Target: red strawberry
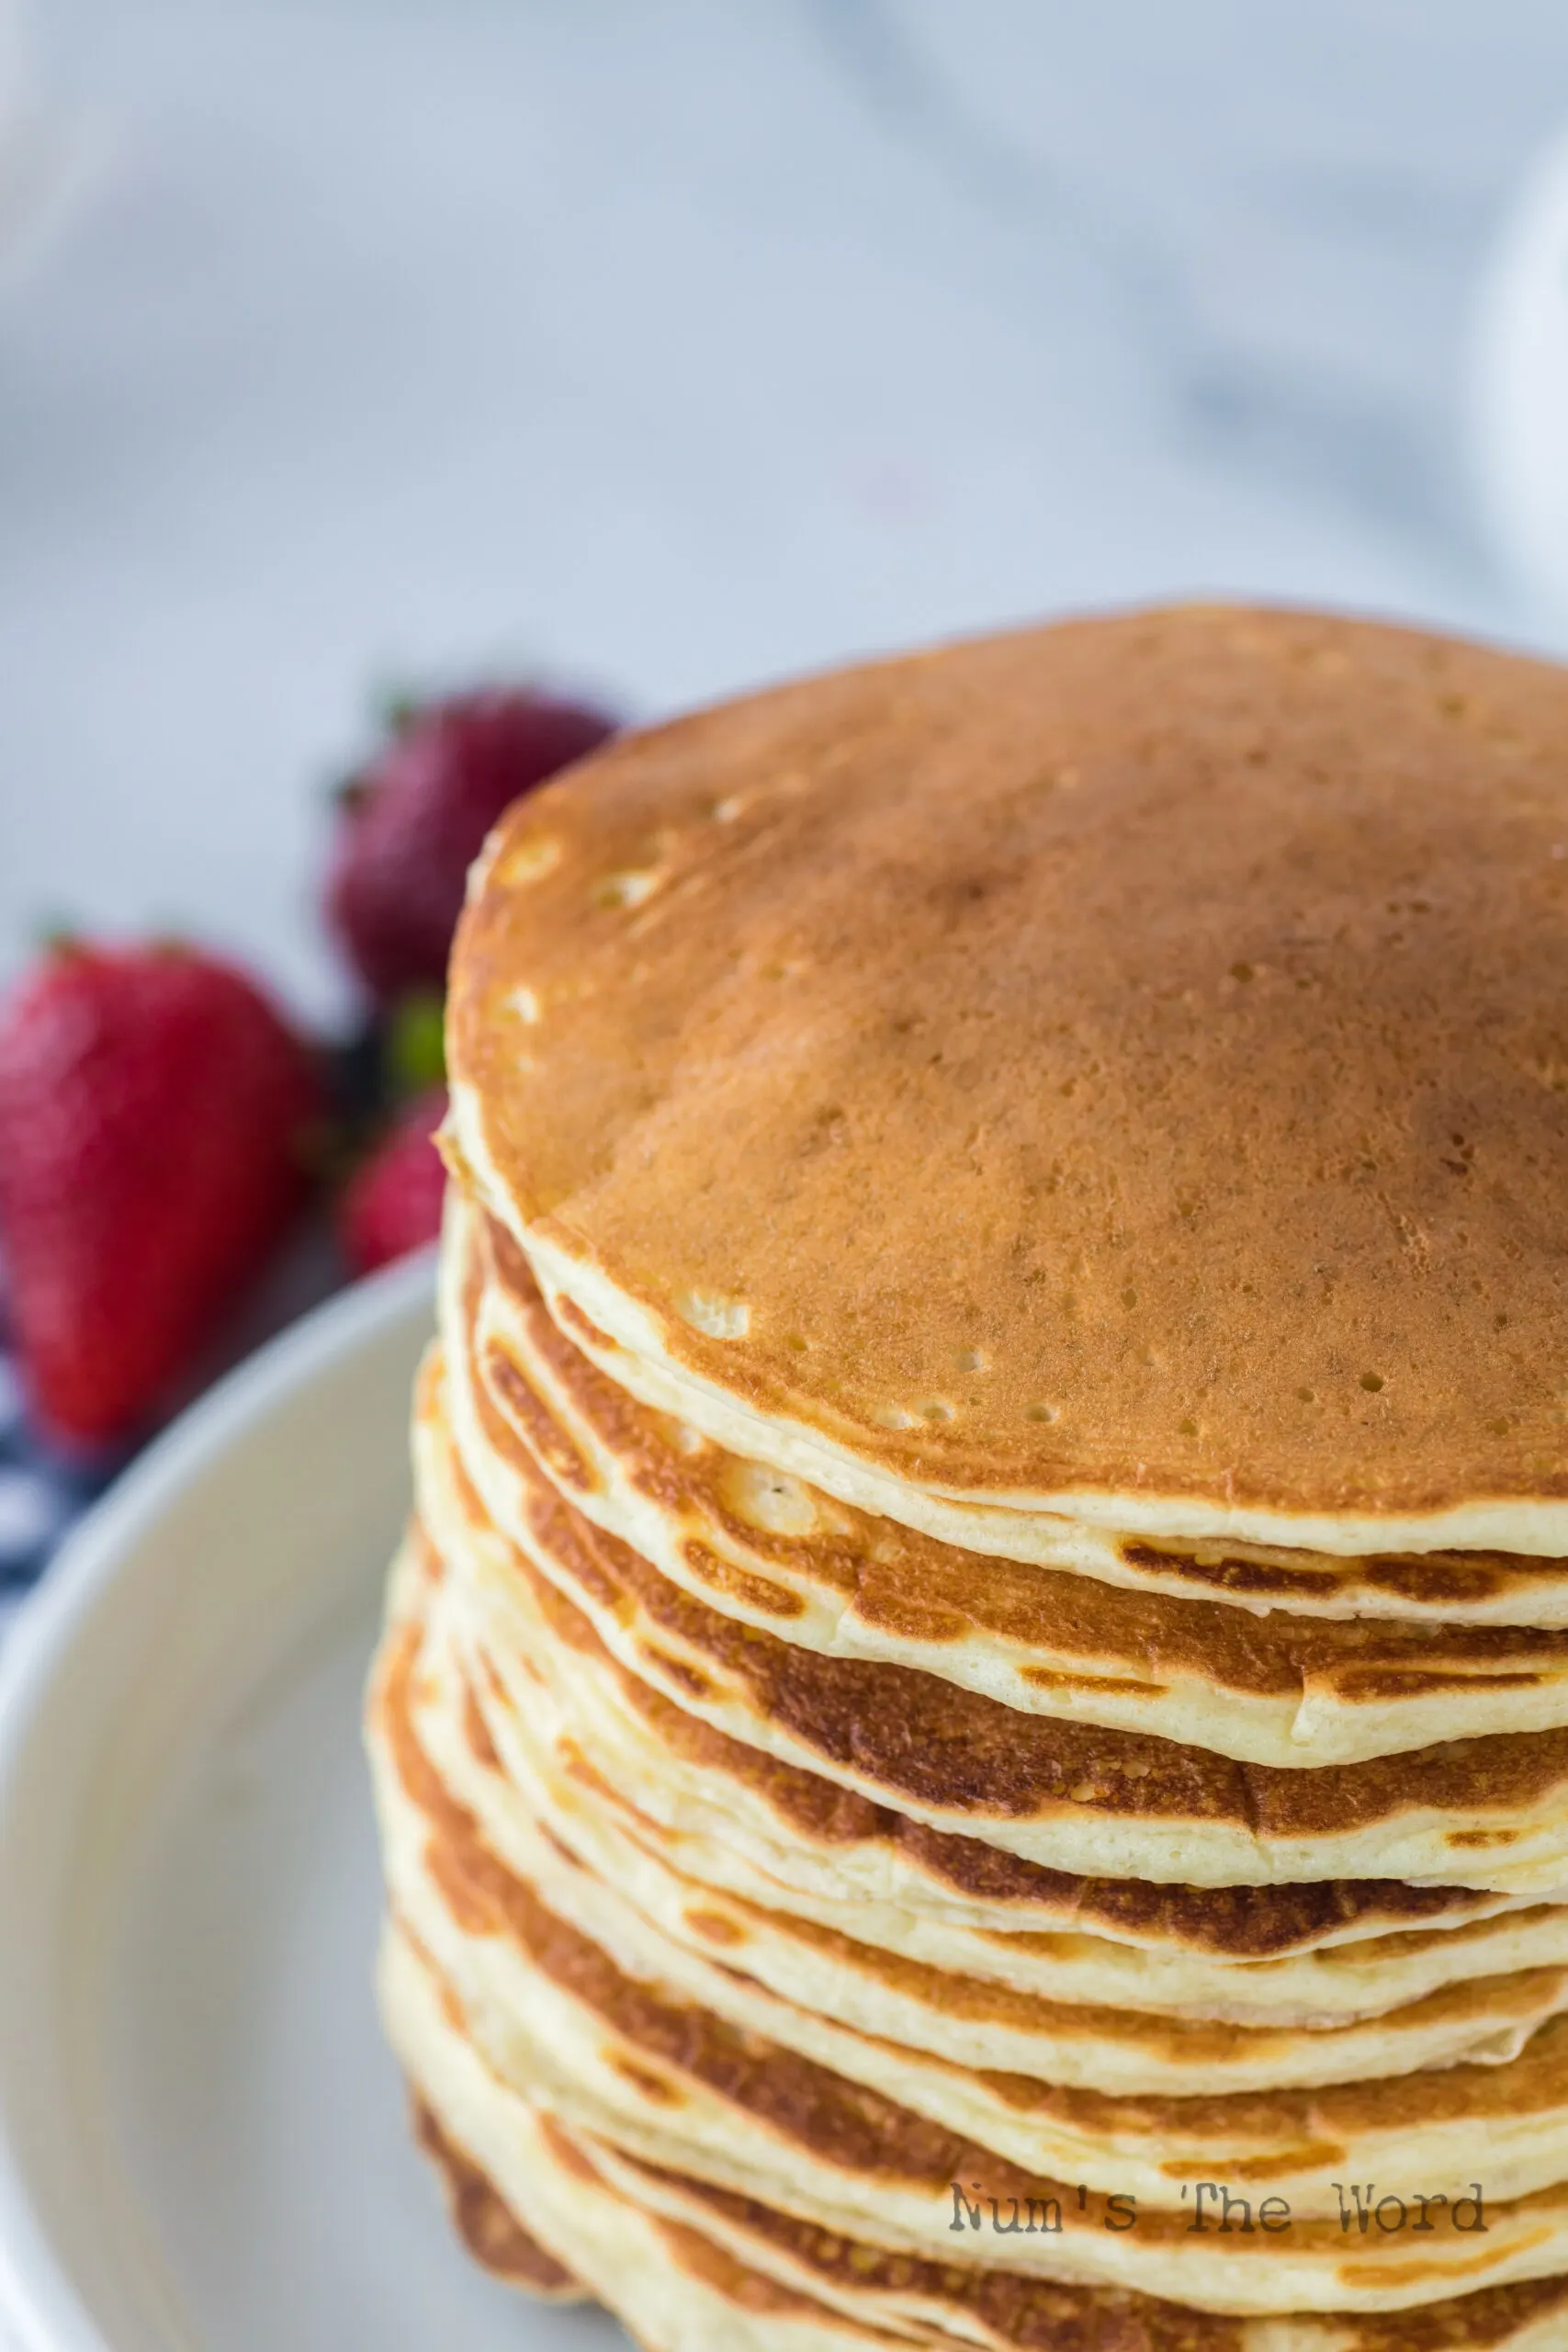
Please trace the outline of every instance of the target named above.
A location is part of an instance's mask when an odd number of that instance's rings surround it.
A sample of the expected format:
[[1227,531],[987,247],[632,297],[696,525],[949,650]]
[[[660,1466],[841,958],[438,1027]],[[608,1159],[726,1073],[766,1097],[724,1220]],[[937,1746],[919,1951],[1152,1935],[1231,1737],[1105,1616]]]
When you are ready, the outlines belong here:
[[92,1443],[124,1436],[154,1409],[236,1291],[261,1266],[307,1188],[300,1138],[319,1109],[317,1082],[307,1050],[243,973],[174,944],[115,949],[69,943],[51,951],[0,1012],[0,1236],[6,1249],[11,1310],[31,1392],[43,1417],[61,1435]]
[[328,917],[356,969],[378,1002],[415,986],[441,986],[468,869],[490,830],[513,800],[590,751],[614,731],[614,722],[600,711],[520,690],[482,689],[430,705],[408,718],[385,752],[352,783],[327,890]]
[[356,1172],[344,1193],[338,1218],[339,1238],[346,1258],[356,1272],[367,1272],[434,1239],[439,1229],[446,1173],[432,1136],[446,1112],[446,1090],[435,1087],[418,1096],[407,1106],[373,1156]]

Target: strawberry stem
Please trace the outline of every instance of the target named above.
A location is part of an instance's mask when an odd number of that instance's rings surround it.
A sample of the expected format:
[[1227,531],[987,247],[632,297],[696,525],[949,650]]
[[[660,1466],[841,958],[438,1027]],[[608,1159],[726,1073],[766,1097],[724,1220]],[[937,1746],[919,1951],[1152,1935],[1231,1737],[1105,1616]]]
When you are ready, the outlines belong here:
[[401,998],[391,1010],[385,1035],[383,1058],[389,1087],[395,1099],[401,1100],[444,1083],[446,1073],[445,1052],[445,1001],[440,990],[418,990]]

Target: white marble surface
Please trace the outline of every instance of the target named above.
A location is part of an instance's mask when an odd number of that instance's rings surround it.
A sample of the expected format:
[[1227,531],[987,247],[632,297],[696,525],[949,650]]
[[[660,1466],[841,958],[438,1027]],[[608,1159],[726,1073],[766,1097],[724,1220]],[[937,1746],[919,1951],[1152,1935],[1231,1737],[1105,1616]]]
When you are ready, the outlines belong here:
[[1328,598],[1521,634],[1533,626],[1488,557],[1465,477],[1462,394],[1476,280],[1516,178],[1568,107],[1568,8],[1535,0],[56,0],[39,27],[50,92],[95,157],[64,221],[0,296],[0,968],[41,919],[187,927],[254,953],[318,1014],[337,1000],[310,903],[325,818],[317,786],[353,751],[369,684],[522,657],[607,686],[647,713],[847,652],[1056,607],[1201,588]]

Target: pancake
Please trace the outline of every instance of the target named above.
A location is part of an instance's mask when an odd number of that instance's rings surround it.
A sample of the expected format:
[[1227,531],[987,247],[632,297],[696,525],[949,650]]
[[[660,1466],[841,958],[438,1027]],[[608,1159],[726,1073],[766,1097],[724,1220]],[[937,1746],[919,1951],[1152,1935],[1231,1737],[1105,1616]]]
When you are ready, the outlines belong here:
[[[1165,2088],[1137,2098],[944,2061],[892,2038],[897,2013],[869,2036],[763,1987],[747,1972],[676,1949],[572,1857],[513,1816],[503,1855],[472,1802],[460,1728],[439,1767],[430,1752],[440,1717],[423,1690],[425,1638],[416,1630],[392,1652],[371,1726],[392,1905],[504,2044],[524,2017],[536,2023],[553,1999],[533,1981],[540,1970],[574,1999],[588,1980],[601,1988],[590,2001],[604,2019],[645,2014],[650,1987],[662,2006],[650,2048],[685,2050],[694,2030],[716,2049],[778,2051],[778,2072],[796,2062],[846,2101],[864,2089],[923,2125],[942,2126],[994,2162],[1171,2207],[1202,2177],[1269,2187],[1301,2215],[1336,2211],[1351,2147],[1374,2177],[1453,2199],[1479,2166],[1495,2199],[1527,2198],[1568,2167],[1568,2022],[1514,2039],[1515,2055],[1320,2089],[1192,2096],[1221,2063],[1216,2049],[1182,2050],[1183,2030],[1155,2023],[1143,2041],[1091,2015],[1070,2042],[1059,2024],[1034,2038],[1077,2069],[1164,2072]],[[1267,2082],[1270,2059],[1284,2075],[1307,2036],[1275,2035],[1249,2062]],[[1390,2065],[1400,2064],[1397,2023],[1382,2021]],[[1231,2066],[1244,2067],[1245,2033],[1231,2034]],[[455,1758],[468,1785],[456,1790],[446,1777]],[[998,2036],[997,2065],[1019,2053]],[[1188,2092],[1168,2087],[1186,2072]]]
[[[903,1523],[942,1551],[982,1561],[981,1581],[994,1576],[996,1560],[1086,1577],[1122,1589],[1187,1600],[1211,1599],[1258,1615],[1278,1611],[1310,1619],[1412,1622],[1427,1630],[1450,1625],[1535,1627],[1549,1632],[1568,1623],[1568,1584],[1561,1561],[1493,1550],[1376,1551],[1341,1555],[1326,1550],[1263,1544],[1231,1535],[1206,1540],[1121,1532],[1089,1520],[990,1506],[983,1510],[930,1492],[912,1504],[906,1491],[885,1483],[876,1508],[861,1515],[888,1528]],[[563,1291],[547,1283],[509,1237],[507,1291],[513,1268],[527,1266],[526,1289],[542,1294],[552,1326],[618,1391],[665,1420],[788,1485],[827,1497],[840,1510],[855,1511],[867,1483],[863,1470],[847,1476],[834,1458],[804,1453],[787,1430],[760,1422],[721,1396],[689,1391],[608,1336]],[[516,1338],[517,1316],[492,1295],[502,1351]]]
[[[773,1909],[747,1906],[730,1941],[728,1918],[641,1871],[597,1868],[603,1839],[579,1838],[551,1802],[549,1790],[517,1770],[515,1747],[505,1770],[442,1622],[446,1603],[435,1600],[421,1653],[419,1703],[410,1711],[421,1743],[449,1797],[471,1814],[491,1851],[602,1946],[622,1954],[634,1972],[671,1983],[741,2025],[792,2037],[771,2006],[779,1999],[848,2030],[964,2068],[1112,2090],[1177,2094],[1347,2082],[1466,2061],[1498,2064],[1519,2053],[1538,2026],[1568,2006],[1568,1965],[1463,1977],[1414,2002],[1391,2005],[1371,2018],[1305,2026],[1185,2020],[1099,2000],[1055,2001],[947,1969],[920,1965]],[[812,2046],[854,2073],[859,2055],[818,2036]]]
[[629,2324],[650,2352],[770,2352],[780,2345],[815,2352],[865,2352],[868,2344],[978,2345],[993,2352],[1551,2352],[1560,2341],[1568,2288],[1551,2280],[1484,2290],[1384,2320],[1370,2314],[1256,2321],[1201,2312],[1122,2289],[1071,2287],[1012,2272],[897,2255],[637,2160],[578,2124],[569,2129],[535,2084],[525,2090],[502,2081],[476,2052],[457,2009],[409,1939],[394,1932],[385,1947],[380,1986],[389,2031],[412,2080],[433,2084],[445,2145],[461,2148],[465,2173],[490,2184],[502,2232],[519,2220]]
[[543,2247],[500,2197],[475,2161],[449,2137],[434,2110],[423,2098],[414,2098],[413,2125],[416,2143],[432,2162],[440,2177],[452,2225],[470,2255],[496,2277],[525,2290],[537,2300],[566,2303],[584,2301],[584,2290],[565,2267]]
[[[706,1941],[745,1949],[761,1920],[840,1951],[879,1951],[1063,2002],[1103,2001],[1220,2022],[1327,2025],[1377,2016],[1461,1980],[1562,1965],[1568,1957],[1568,1908],[1504,1908],[1467,1919],[1438,1909],[1437,1928],[1386,1933],[1388,1919],[1441,1903],[1443,1891],[1374,1884],[1299,1889],[1184,1890],[1089,1881],[1002,1863],[969,1841],[899,1838],[889,1816],[844,1805],[810,1776],[775,1770],[657,1702],[643,1727],[667,1736],[629,1748],[625,1790],[605,1778],[615,1760],[591,1711],[572,1713],[570,1674],[536,1651],[521,1705],[482,1651],[470,1650],[463,1672],[464,1718],[485,1750],[502,1748],[513,1789],[566,1844],[604,1856],[607,1873],[644,1890],[647,1907],[694,1916]],[[728,1768],[737,1815],[721,1842],[693,1819],[720,1794]],[[780,1860],[809,1851],[813,1864],[787,1882],[773,1868],[780,1826],[793,1836]],[[663,1820],[649,1810],[663,1790],[672,1801]],[[835,1859],[842,1861],[849,1893],[834,1889]],[[591,1739],[600,1760],[590,1765],[580,1735]],[[746,1860],[748,1830],[764,1860]],[[880,1868],[856,1849],[881,1847]],[[753,1800],[772,1798],[773,1826]]]
[[547,2298],[596,2297],[671,2352],[915,2345],[1043,2352],[1544,2352],[1568,2341],[1568,673],[1394,628],[1199,607],[1033,631],[824,678],[621,741],[503,819],[475,867],[451,970],[439,1329],[414,1400],[414,1500],[365,1717],[387,1887],[383,2012],[458,2233],[478,2261]]
[[[1209,1530],[1207,1516],[1170,1504],[1156,1518],[1133,1502],[1096,1516],[1020,1509],[1010,1501],[986,1505],[928,1489],[918,1492],[806,1442],[795,1426],[755,1416],[719,1392],[683,1382],[605,1332],[551,1276],[536,1252],[529,1267],[554,1322],[594,1365],[645,1407],[778,1476],[818,1487],[845,1507],[878,1514],[978,1558],[1069,1569],[1118,1586],[1184,1598],[1211,1598],[1256,1611],[1278,1608],[1292,1614],[1561,1628],[1568,1620],[1568,1585],[1562,1558],[1474,1545],[1414,1549],[1420,1529],[1402,1521],[1301,1523],[1313,1541],[1297,1546]],[[444,1146],[464,1182],[469,1177],[454,1139]]]
[[[1479,2233],[1473,2209],[1461,2206],[1459,2230],[1429,2189],[1404,2191],[1409,2221],[1393,2236],[1343,2232],[1337,2219],[1290,2214],[1282,2198],[1269,2211],[1278,2232],[1262,2231],[1255,2220],[1273,2185],[1229,2181],[1232,2197],[1247,2194],[1252,2227],[1193,2229],[1192,2210],[1117,2206],[1090,2188],[1012,2164],[769,2046],[741,2043],[600,1971],[585,1954],[577,1992],[538,1970],[527,1972],[529,2001],[504,2024],[485,2001],[484,1977],[465,1977],[473,1945],[450,1936],[434,1954],[401,1922],[488,2070],[515,2088],[539,2093],[573,2130],[593,2131],[643,2164],[674,2171],[808,2223],[922,2259],[972,2264],[1079,2286],[1120,2286],[1229,2315],[1282,2311],[1401,2311],[1486,2286],[1551,2275],[1568,2260],[1568,2199],[1558,2189],[1510,2203],[1484,2199]],[[992,2197],[1004,2215],[1034,2213],[1035,2231],[988,2227]],[[1425,2238],[1412,2234],[1422,2194],[1433,2229]],[[983,2218],[976,2230],[965,2212],[977,2202]]]
[[[755,1883],[869,1905],[982,1929],[1048,1931],[1076,1925],[1132,1942],[1250,1960],[1312,1949],[1416,1924],[1454,1924],[1528,1903],[1454,1886],[1416,1887],[1393,1881],[1201,1888],[1051,1871],[973,1837],[946,1836],[714,1730],[612,1659],[585,1616],[541,1577],[513,1595],[514,1618],[525,1598],[537,1605],[527,1650],[469,1645],[468,1671],[483,1704],[497,1703],[502,1743],[528,1717],[547,1725],[576,1777],[614,1798],[618,1783],[627,1815],[682,1837],[694,1833],[739,1892]],[[444,1577],[446,1564],[423,1536],[425,1572]]]
[[[1443,1930],[1366,1938],[1280,1959],[1240,1963],[1121,1943],[1092,1934],[975,1931],[879,1906],[840,1903],[761,1882],[764,1901],[732,1891],[739,1872],[691,1838],[673,1838],[563,1754],[513,1712],[506,1724],[507,1772],[514,1799],[558,1840],[618,1886],[673,1936],[767,1979],[773,1953],[785,1947],[795,1981],[832,1983],[840,2009],[864,2012],[868,2026],[902,1987],[930,1971],[969,1986],[968,2011],[987,2016],[985,1987],[1063,2009],[1111,2007],[1121,2017],[1188,2017],[1206,2024],[1329,2028],[1380,2021],[1389,2011],[1420,2006],[1452,1985],[1568,1966],[1568,1916],[1561,1906],[1538,1906]],[[463,1674],[462,1711],[472,1737],[493,1753],[494,1742],[472,1683]]]
[[450,1401],[468,1469],[497,1526],[514,1532],[527,1513],[515,1484],[542,1473],[602,1531],[629,1544],[675,1584],[728,1614],[826,1654],[918,1666],[1014,1708],[1160,1736],[1285,1769],[1356,1761],[1457,1737],[1561,1727],[1568,1719],[1568,1633],[1506,1627],[1301,1619],[1277,1610],[1261,1615],[1173,1594],[1114,1589],[1091,1576],[980,1557],[849,1509],[795,1478],[741,1459],[627,1396],[552,1323],[523,1254],[493,1220],[483,1225],[454,1193],[441,1320],[447,1359],[457,1369]]
[[478,871],[455,951],[450,1003],[453,1159],[469,1187],[525,1246],[547,1289],[636,1360],[627,1385],[737,1451],[968,1548],[1025,1558],[1043,1515],[1152,1539],[1236,1539],[1342,1555],[1482,1551],[1561,1563],[1568,1552],[1568,1205],[1559,1179],[1568,1132],[1559,1011],[1568,986],[1561,845],[1568,836],[1568,680],[1560,670],[1416,633],[1312,616],[1195,608],[1058,626],[818,679],[621,740],[502,820]]
[[[1339,2097],[1393,2099],[1387,2131],[1368,2135],[1382,2182],[1419,2180],[1436,2219],[1428,2245],[1392,2249],[1386,2238],[1347,2245],[1331,2197],[1314,2198],[1303,2165],[1219,2167],[1232,2185],[1291,2197],[1284,2231],[1197,2247],[1182,2193],[1207,2167],[1160,2182],[1132,2143],[1121,2149],[1124,2183],[1141,2208],[1135,2232],[1118,2245],[1106,2224],[1108,2193],[1089,2165],[1075,2173],[1011,2159],[754,2032],[736,2030],[660,1979],[633,1976],[498,1861],[434,1775],[417,1736],[399,1722],[395,1668],[384,1729],[382,1803],[401,1787],[431,1836],[424,1858],[393,1828],[394,1910],[437,1973],[487,2063],[505,2078],[544,2081],[566,2114],[615,2117],[615,2135],[650,2161],[666,2161],[671,2134],[697,2177],[759,2189],[770,2200],[819,2220],[859,2214],[941,2256],[953,2208],[953,2180],[1007,2195],[1030,2191],[1076,2205],[1080,2219],[1047,2245],[974,2250],[976,2260],[1023,2257],[1053,2276],[1134,2281],[1169,2292],[1183,2265],[1222,2257],[1231,2275],[1220,2289],[1205,2275],[1201,2300],[1216,2308],[1328,2307],[1331,2295],[1364,2307],[1393,2307],[1433,2294],[1444,2275],[1509,2278],[1540,2271],[1568,2255],[1568,2195],[1487,2199],[1480,2249],[1469,2226],[1450,2229],[1437,2202],[1441,2159],[1418,2146],[1410,2107],[1432,2109],[1433,2088],[1457,2072]],[[1216,2109],[1259,2110],[1256,2100],[1189,2102],[1213,2144],[1224,2136]],[[1163,2146],[1175,2101],[1142,2106],[1147,2137]],[[1333,2161],[1323,2143],[1292,2154]],[[1292,2102],[1275,2101],[1282,2123]]]
[[1111,2003],[1116,2013],[1189,2016],[1206,2023],[1325,2029],[1365,2022],[1427,2001],[1445,1987],[1531,1972],[1553,1973],[1568,1962],[1568,1916],[1561,1906],[1535,1906],[1438,1930],[1369,1937],[1355,1944],[1330,1944],[1288,1959],[1236,1963],[1216,1954],[1161,1952],[1089,1934],[975,1930],[911,1914],[811,1896],[755,1874],[750,1896],[735,1890],[747,1875],[690,1834],[674,1837],[581,1761],[581,1751],[547,1705],[509,1706],[499,1677],[473,1677],[454,1656],[448,1706],[483,1761],[494,1760],[497,1738],[505,1742],[508,1802],[615,1884],[679,1939],[744,1962],[750,1973],[767,1975],[767,1951],[781,1939],[791,1949],[790,1968],[836,1978],[839,2007],[868,1997],[854,1979],[874,1987],[877,2001],[930,1971],[970,1984],[972,2007],[983,2008],[990,1987],[1068,2011]]
[[456,1464],[446,1432],[424,1414],[416,1452],[422,1513],[439,1545],[472,1551],[468,1590],[491,1626],[497,1662],[533,1645],[541,1577],[586,1617],[615,1660],[715,1728],[947,1834],[974,1834],[1043,1866],[1201,1885],[1366,1876],[1451,1879],[1495,1891],[1551,1895],[1568,1875],[1568,1732],[1451,1742],[1427,1751],[1308,1773],[1247,1765],[1154,1738],[1018,1713],[916,1669],[815,1655],[722,1614],[671,1584],[631,1547],[602,1532],[536,1473],[525,1493],[525,1547],[506,1544]]

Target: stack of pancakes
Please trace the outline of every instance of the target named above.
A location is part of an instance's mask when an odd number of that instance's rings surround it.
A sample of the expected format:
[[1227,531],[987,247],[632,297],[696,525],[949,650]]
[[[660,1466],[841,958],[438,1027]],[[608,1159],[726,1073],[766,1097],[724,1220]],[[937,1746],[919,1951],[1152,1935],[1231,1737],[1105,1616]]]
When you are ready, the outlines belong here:
[[545,2294],[597,2297],[656,2352],[849,2352],[870,2342],[1089,2352],[1545,2352],[1568,2332],[1568,675],[1415,633],[1297,616],[1197,608],[1048,628],[815,681],[620,741],[511,814],[478,867],[454,962],[440,1329],[416,1401],[417,1520],[396,1569],[369,1715],[389,1887],[384,2014],[466,2239],[485,2262]]

